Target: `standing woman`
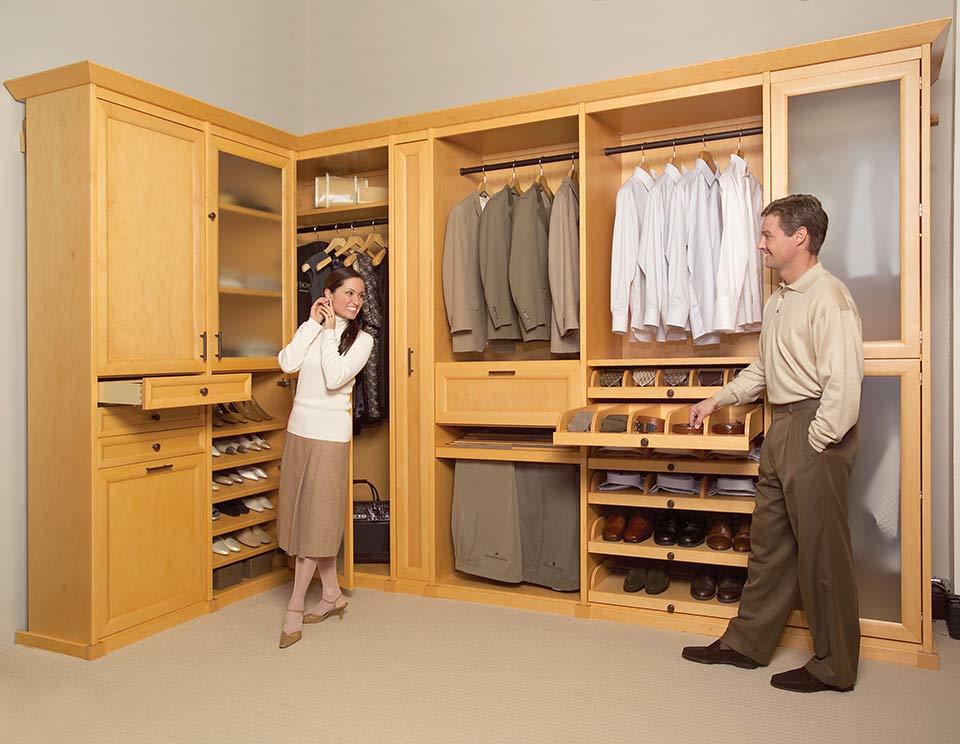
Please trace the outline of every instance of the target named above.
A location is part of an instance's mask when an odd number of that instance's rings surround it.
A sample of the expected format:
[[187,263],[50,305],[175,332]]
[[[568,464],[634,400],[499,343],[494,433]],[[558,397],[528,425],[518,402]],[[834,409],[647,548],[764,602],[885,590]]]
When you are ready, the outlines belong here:
[[[301,639],[302,624],[319,622],[336,613],[342,618],[347,604],[337,583],[336,558],[342,539],[347,496],[349,443],[352,435],[351,393],[355,378],[367,362],[373,346],[373,337],[360,330],[357,318],[365,298],[363,279],[355,270],[344,268],[333,271],[325,283],[324,294],[312,305],[310,318],[300,326],[291,342],[278,355],[280,367],[285,373],[300,372],[294,404],[288,424],[282,462],[277,525],[278,544],[288,554],[296,557],[294,586],[285,616],[280,641],[281,650]],[[304,615],[305,594],[317,567],[322,584],[322,598],[309,614]]]

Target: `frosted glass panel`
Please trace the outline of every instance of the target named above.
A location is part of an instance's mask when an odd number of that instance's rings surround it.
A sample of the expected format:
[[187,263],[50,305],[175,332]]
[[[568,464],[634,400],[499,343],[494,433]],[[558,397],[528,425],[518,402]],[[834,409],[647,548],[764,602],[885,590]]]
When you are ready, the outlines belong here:
[[901,622],[901,524],[900,520],[901,386],[899,377],[872,377],[864,377],[858,431],[858,454],[854,465],[848,499],[848,509],[859,595],[861,617],[894,622]]
[[813,194],[820,199],[829,217],[828,233],[820,257],[825,267],[848,285],[861,313],[864,341],[900,340],[901,283],[900,277],[900,82],[893,81],[791,97],[788,102],[788,192]]

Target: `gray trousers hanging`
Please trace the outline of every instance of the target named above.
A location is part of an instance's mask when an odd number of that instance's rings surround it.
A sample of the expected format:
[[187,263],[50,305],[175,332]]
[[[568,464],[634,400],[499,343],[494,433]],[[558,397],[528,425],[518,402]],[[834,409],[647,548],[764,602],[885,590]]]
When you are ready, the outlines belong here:
[[562,591],[574,591],[580,588],[579,526],[580,522],[579,474],[576,465],[548,465],[532,463],[517,463],[516,476],[524,581]]

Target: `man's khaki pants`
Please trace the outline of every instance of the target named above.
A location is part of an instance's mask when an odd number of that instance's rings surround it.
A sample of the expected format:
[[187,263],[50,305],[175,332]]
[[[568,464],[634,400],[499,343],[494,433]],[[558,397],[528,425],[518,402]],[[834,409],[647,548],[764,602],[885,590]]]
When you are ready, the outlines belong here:
[[826,684],[843,688],[856,684],[860,640],[858,602],[847,514],[847,491],[857,444],[857,426],[853,427],[841,441],[818,454],[808,442],[808,428],[819,406],[820,400],[808,400],[774,407],[774,417],[761,450],[755,509],[751,529],[751,554],[748,567],[748,578],[741,597],[738,616],[730,622],[722,640],[733,649],[764,665],[769,663],[789,615],[795,607],[797,584],[814,645],[814,658],[805,666],[809,672]]

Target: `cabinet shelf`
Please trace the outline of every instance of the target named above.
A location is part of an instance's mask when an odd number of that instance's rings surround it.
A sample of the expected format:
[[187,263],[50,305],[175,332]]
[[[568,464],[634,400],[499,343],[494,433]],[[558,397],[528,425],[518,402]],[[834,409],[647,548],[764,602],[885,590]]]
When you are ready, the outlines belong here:
[[251,422],[244,424],[225,424],[220,427],[214,427],[212,430],[212,435],[214,439],[233,437],[254,433],[264,433],[286,429],[287,424],[286,420],[278,420],[274,420],[261,422]]
[[245,546],[238,552],[232,552],[228,555],[224,556],[214,554],[211,568],[215,569],[235,563],[257,555],[277,550],[278,546],[275,529],[267,529],[266,531],[272,539],[271,543],[253,548]]
[[277,222],[282,222],[282,216],[280,213],[221,202],[219,206],[220,213],[234,214]]
[[602,540],[603,517],[597,517],[590,531],[590,539],[588,543],[588,552],[592,554],[663,560],[664,561],[738,567],[747,567],[749,553],[738,553],[731,549],[720,551],[709,548],[705,543],[695,547],[667,546],[656,545],[652,536],[639,543],[631,543],[606,541]]
[[270,476],[270,478],[254,482],[250,481],[243,484],[237,484],[230,486],[219,484],[220,490],[212,493],[211,503],[214,504],[254,495],[261,494],[279,488],[280,477],[278,472]]
[[[255,451],[235,455],[223,454],[213,459],[212,469],[214,472],[241,468],[250,465],[275,461],[282,459],[282,448],[269,450]],[[228,488],[226,485],[221,487]]]
[[265,510],[260,513],[251,511],[250,513],[236,517],[231,517],[224,514],[217,520],[212,522],[213,527],[212,532],[213,537],[241,530],[248,527],[264,524],[277,520],[275,504],[275,508],[271,510]]
[[389,202],[385,200],[360,204],[349,204],[319,209],[306,210],[298,213],[298,225],[307,227],[311,226],[341,222],[362,221],[386,216],[389,208]]
[[623,490],[619,491],[589,491],[588,496],[588,503],[594,505],[662,509],[666,510],[673,509],[681,511],[702,511],[714,513],[727,513],[752,514],[756,504],[755,499],[747,497],[710,496],[706,497],[656,493],[656,494],[643,493],[636,490]]
[[220,294],[248,297],[275,299],[282,299],[282,290],[265,290],[237,287],[220,286],[218,289]]
[[265,589],[285,583],[293,579],[293,572],[284,565],[266,574],[250,579],[242,579],[240,583],[231,586],[225,589],[213,591],[213,599],[220,600],[219,606],[254,594]]
[[632,593],[625,592],[622,587],[625,574],[609,573],[598,581],[588,592],[588,602],[593,603],[666,611],[723,618],[731,618],[736,616],[739,603],[721,603],[715,598],[703,601],[692,598],[690,594],[690,579],[671,577],[670,585],[662,594],[650,595],[643,591]]
[[640,472],[674,472],[694,474],[754,476],[759,476],[759,463],[751,460],[741,459],[660,458],[638,457],[621,457],[599,456],[588,458],[588,467],[593,470],[635,471]]

